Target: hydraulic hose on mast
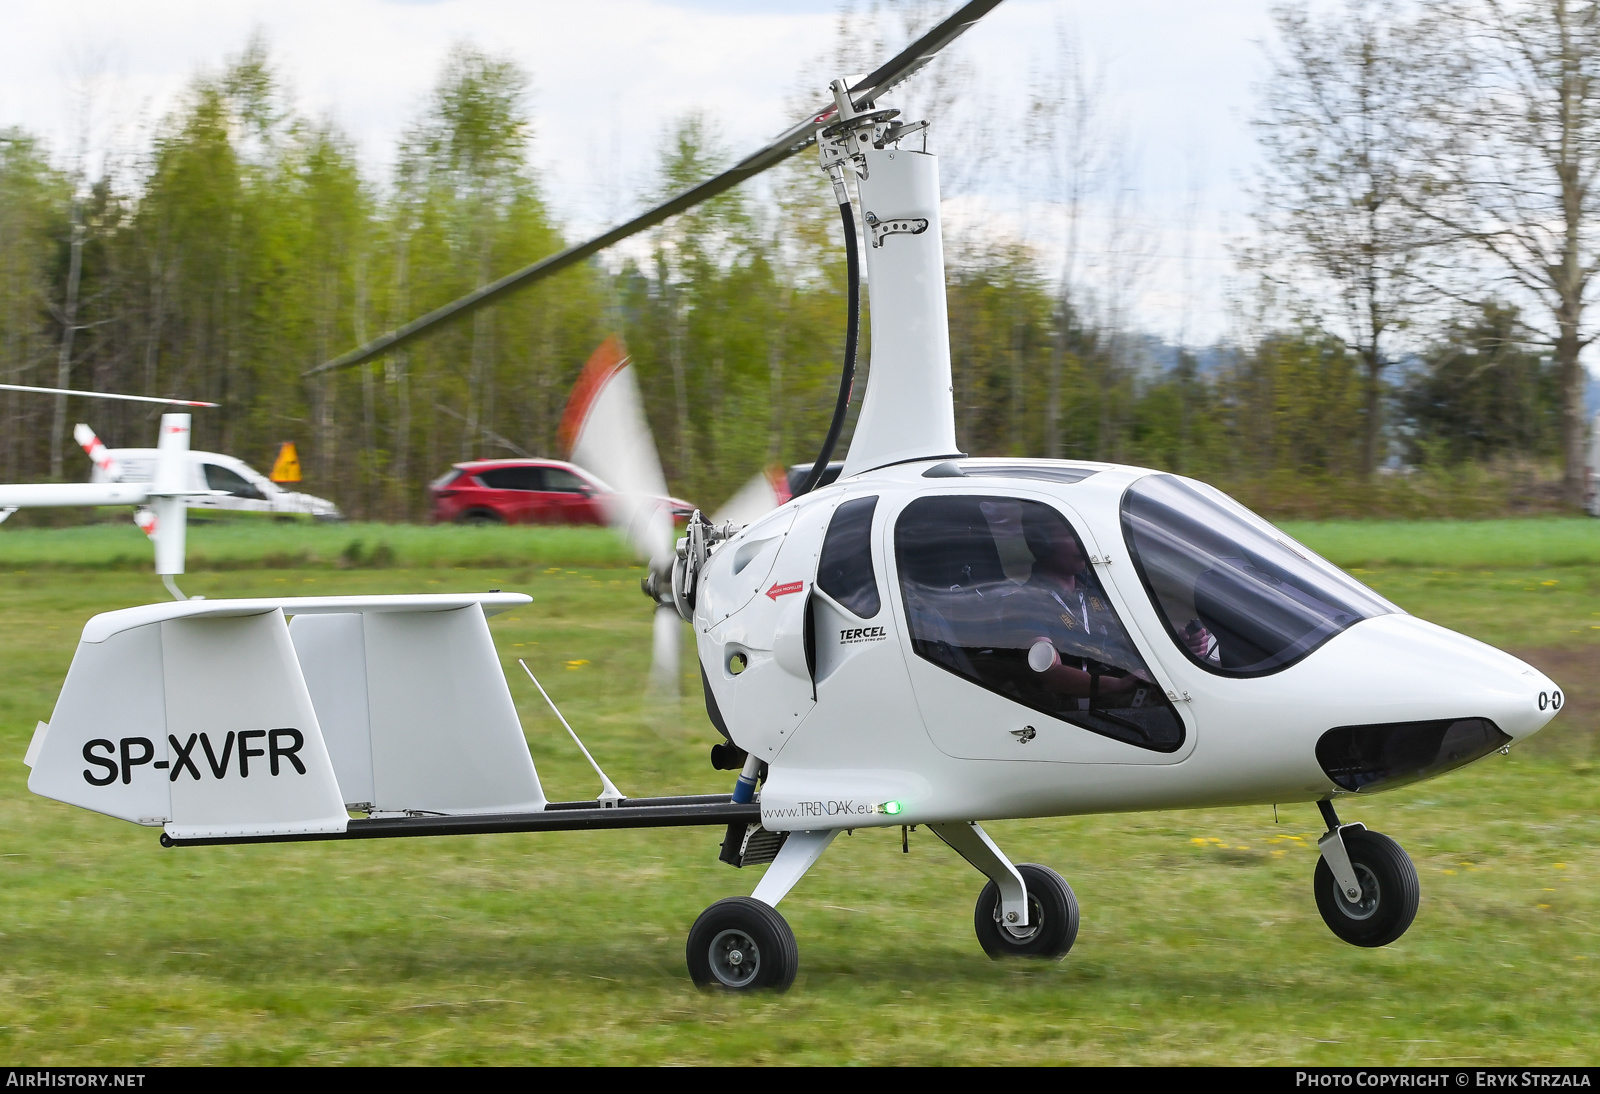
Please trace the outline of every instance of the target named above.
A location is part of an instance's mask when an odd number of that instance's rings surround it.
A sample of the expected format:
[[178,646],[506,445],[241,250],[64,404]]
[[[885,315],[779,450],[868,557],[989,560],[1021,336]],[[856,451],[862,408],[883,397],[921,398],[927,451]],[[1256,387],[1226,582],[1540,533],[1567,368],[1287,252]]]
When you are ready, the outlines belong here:
[[846,194],[839,206],[844,231],[847,266],[847,325],[844,358],[836,404],[830,425],[817,460],[795,495],[801,496],[815,489],[826,470],[843,427],[852,395],[859,336],[860,304],[860,277],[857,233],[852,204]]

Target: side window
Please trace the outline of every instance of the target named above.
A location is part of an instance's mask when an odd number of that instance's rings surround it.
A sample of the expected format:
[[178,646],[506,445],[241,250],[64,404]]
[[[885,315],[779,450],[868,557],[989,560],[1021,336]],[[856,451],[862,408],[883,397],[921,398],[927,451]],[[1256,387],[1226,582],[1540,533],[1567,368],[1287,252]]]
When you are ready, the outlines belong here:
[[508,490],[535,491],[544,490],[543,469],[536,467],[499,467],[480,473],[477,477],[489,489]]
[[921,658],[1025,706],[1102,735],[1159,752],[1175,752],[1184,740],[1183,724],[1136,649],[1088,563],[1081,541],[1061,513],[1041,502],[1015,498],[957,495],[920,498],[908,505],[896,522],[895,551],[913,649]]
[[258,488],[230,469],[218,465],[204,464],[204,473],[208,489],[225,491],[231,496],[243,498],[261,500],[263,496]]
[[816,585],[862,619],[877,616],[881,606],[871,552],[870,534],[877,496],[849,500],[840,505],[831,519],[821,551]]
[[559,468],[543,468],[544,482],[543,489],[547,491],[580,494],[587,493],[586,484],[576,475],[569,471]]

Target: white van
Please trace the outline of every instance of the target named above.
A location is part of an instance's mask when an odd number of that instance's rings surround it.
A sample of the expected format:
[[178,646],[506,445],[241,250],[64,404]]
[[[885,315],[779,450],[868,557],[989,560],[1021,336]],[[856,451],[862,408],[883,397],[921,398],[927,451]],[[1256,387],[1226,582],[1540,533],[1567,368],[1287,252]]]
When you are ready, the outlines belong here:
[[1589,516],[1600,517],[1600,414],[1596,414],[1590,424],[1585,473],[1586,471],[1585,509]]
[[[334,521],[343,519],[342,513],[332,502],[307,494],[286,490],[235,457],[205,451],[188,451],[189,488],[227,491],[226,495],[191,497],[186,504],[191,511],[209,510],[307,516],[320,520]],[[124,482],[148,482],[152,480],[157,452],[154,448],[107,449],[107,454],[120,465]],[[110,481],[100,467],[94,467],[92,482]]]

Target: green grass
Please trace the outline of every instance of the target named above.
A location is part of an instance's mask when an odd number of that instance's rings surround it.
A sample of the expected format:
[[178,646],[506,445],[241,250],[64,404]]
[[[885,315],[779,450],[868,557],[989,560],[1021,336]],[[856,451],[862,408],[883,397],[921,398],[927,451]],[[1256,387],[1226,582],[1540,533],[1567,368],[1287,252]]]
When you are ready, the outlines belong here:
[[[633,562],[627,547],[605,529],[582,527],[471,527],[243,520],[230,523],[190,522],[187,567],[192,571],[336,565],[346,567],[619,566]],[[1343,567],[1396,566],[1455,568],[1600,565],[1600,519],[1562,517],[1487,520],[1367,521],[1284,521],[1286,531]],[[0,527],[0,569],[147,569],[153,557],[148,542],[129,520],[62,528]]]
[[[256,519],[231,522],[192,522],[188,523],[186,569],[192,571],[331,566],[346,568],[455,567],[627,566],[635,560],[627,546],[610,530],[594,527],[406,525],[353,523],[276,522]],[[129,520],[62,528],[0,528],[0,570],[79,569],[150,570],[154,556],[149,541]]]
[[[149,575],[90,571],[0,573],[0,657],[0,1058],[15,1064],[270,1063],[1119,1063],[1432,1064],[1593,1063],[1600,1010],[1600,822],[1593,723],[1567,716],[1594,692],[1593,678],[1563,681],[1574,697],[1558,722],[1511,755],[1364,802],[1354,818],[1403,841],[1423,877],[1423,910],[1396,945],[1372,952],[1339,944],[1320,922],[1309,891],[1319,822],[1309,806],[1237,809],[996,823],[989,829],[1014,859],[1050,863],[1070,880],[1083,906],[1083,929],[1061,964],[993,964],[976,945],[970,921],[981,878],[928,834],[916,832],[904,856],[895,831],[841,837],[782,906],[800,941],[801,974],[784,997],[726,998],[695,993],[684,969],[683,940],[696,915],[716,898],[750,892],[757,876],[716,862],[719,830],[705,828],[162,851],[153,832],[29,795],[21,759],[35,720],[48,717],[83,621],[94,612],[161,597]],[[652,707],[642,693],[651,618],[632,571],[516,562],[472,569],[263,569],[189,574],[185,589],[210,596],[508,588],[532,593],[535,602],[491,621],[503,662],[525,656],[622,790],[633,794],[725,791],[732,781],[705,761],[712,739],[688,665],[680,704]],[[1600,632],[1575,623],[1600,609],[1600,567],[1536,568],[1492,573],[1389,567],[1362,576],[1408,609],[1495,642],[1595,663]],[[532,753],[551,797],[592,797],[595,778],[520,672],[510,677]]]
[[1452,569],[1457,568],[1600,565],[1600,520],[1584,517],[1547,517],[1510,519],[1393,521],[1389,520],[1281,521],[1284,530],[1342,567],[1409,566]]

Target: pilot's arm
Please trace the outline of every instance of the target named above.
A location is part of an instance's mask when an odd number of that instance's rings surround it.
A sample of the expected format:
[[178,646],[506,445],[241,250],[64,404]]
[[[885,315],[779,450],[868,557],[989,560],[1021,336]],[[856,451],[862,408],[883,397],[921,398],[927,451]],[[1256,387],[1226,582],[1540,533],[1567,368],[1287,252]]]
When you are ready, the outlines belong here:
[[1103,674],[1063,664],[1058,650],[1049,638],[1041,636],[1030,647],[1028,659],[1029,667],[1042,676],[1045,686],[1051,691],[1072,697],[1095,699],[1102,697],[1120,695],[1148,685],[1152,682],[1137,670],[1128,670],[1128,675],[1118,676]]

